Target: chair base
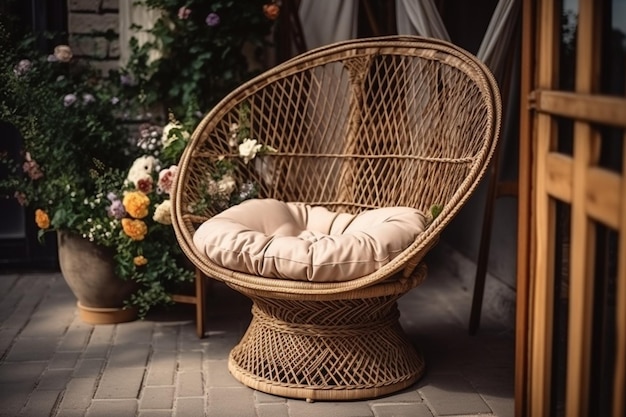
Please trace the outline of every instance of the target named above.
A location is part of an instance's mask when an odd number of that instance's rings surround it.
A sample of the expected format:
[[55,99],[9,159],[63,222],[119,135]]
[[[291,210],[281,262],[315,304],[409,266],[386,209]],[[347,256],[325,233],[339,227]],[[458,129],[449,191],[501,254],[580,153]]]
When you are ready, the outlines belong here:
[[383,396],[403,389],[415,383],[424,373],[424,359],[407,338],[398,322],[399,314],[396,301],[405,291],[400,294],[395,293],[398,286],[376,285],[365,298],[306,300],[267,298],[237,289],[253,299],[252,321],[241,341],[231,352],[229,358],[229,370],[238,381],[254,389],[271,394],[292,398],[334,401],[367,399]]

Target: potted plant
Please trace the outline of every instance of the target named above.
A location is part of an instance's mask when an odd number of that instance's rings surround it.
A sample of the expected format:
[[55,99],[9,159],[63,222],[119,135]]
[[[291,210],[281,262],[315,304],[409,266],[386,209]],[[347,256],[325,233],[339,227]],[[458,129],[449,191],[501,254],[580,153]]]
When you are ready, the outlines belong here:
[[[192,271],[186,267],[171,226],[150,219],[141,237],[129,227],[124,227],[127,221],[113,215],[116,203],[108,193],[114,193],[122,201],[125,193],[132,193],[135,184],[127,180],[129,170],[146,151],[131,141],[132,134],[125,120],[128,110],[118,96],[125,88],[118,78],[104,77],[85,63],[75,58],[67,45],[57,45],[50,54],[39,54],[32,38],[16,43],[6,42],[0,53],[0,120],[15,126],[24,140],[18,155],[0,154],[0,160],[7,175],[0,178],[0,194],[12,198],[33,209],[41,240],[53,238],[50,232],[58,232],[61,271],[78,299],[81,315],[86,321],[94,323],[130,320],[138,314],[141,318],[155,305],[171,302],[171,293],[177,285],[192,280]],[[97,285],[90,281],[97,271],[103,271],[121,281],[121,289],[112,291],[112,280]],[[160,198],[147,192],[149,200],[146,216],[153,216]],[[101,267],[94,266],[97,259],[111,259]],[[159,166],[155,163],[151,175],[159,176]],[[66,249],[79,257],[71,262]],[[93,289],[91,294],[84,296],[82,290]],[[131,209],[127,213],[144,215]],[[82,247],[86,252],[77,253]]]

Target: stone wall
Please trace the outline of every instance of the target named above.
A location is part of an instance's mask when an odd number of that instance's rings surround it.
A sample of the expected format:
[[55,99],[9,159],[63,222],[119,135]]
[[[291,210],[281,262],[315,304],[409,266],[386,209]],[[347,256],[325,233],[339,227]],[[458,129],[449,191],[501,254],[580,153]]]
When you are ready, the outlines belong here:
[[[118,67],[120,55],[119,32],[119,0],[68,0],[68,30],[70,37],[69,41],[74,54],[78,57],[89,59],[96,67],[104,72]],[[133,0],[120,0],[124,2]]]

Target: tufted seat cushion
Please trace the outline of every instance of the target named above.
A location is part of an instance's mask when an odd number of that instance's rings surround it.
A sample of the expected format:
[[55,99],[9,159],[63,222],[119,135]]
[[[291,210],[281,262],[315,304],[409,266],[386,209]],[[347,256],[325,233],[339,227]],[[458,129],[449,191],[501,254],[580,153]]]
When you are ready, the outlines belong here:
[[312,206],[301,203],[287,203],[272,199],[253,199],[232,207],[213,217],[200,226],[194,236],[194,243],[211,261],[228,269],[260,276],[307,281],[346,281],[372,273],[386,264],[410,245],[425,228],[425,217],[419,210],[406,207],[393,207],[369,210],[356,215],[332,212],[323,207]]

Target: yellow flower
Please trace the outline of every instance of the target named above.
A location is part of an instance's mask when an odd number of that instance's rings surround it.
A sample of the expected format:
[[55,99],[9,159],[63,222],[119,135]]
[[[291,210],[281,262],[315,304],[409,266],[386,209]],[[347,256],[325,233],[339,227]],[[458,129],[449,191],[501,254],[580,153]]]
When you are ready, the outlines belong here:
[[50,227],[50,222],[48,214],[44,211],[40,209],[37,209],[35,213],[35,221],[37,225],[40,229],[46,229]]
[[134,191],[126,194],[123,199],[123,205],[129,215],[137,219],[142,219],[148,215],[150,200],[147,195],[140,191]]
[[121,220],[124,233],[132,239],[138,241],[143,240],[148,230],[147,225],[141,220],[131,219],[125,218]]
[[144,256],[140,255],[135,257],[134,257],[133,261],[134,265],[139,267],[147,264],[148,262],[148,261]]

